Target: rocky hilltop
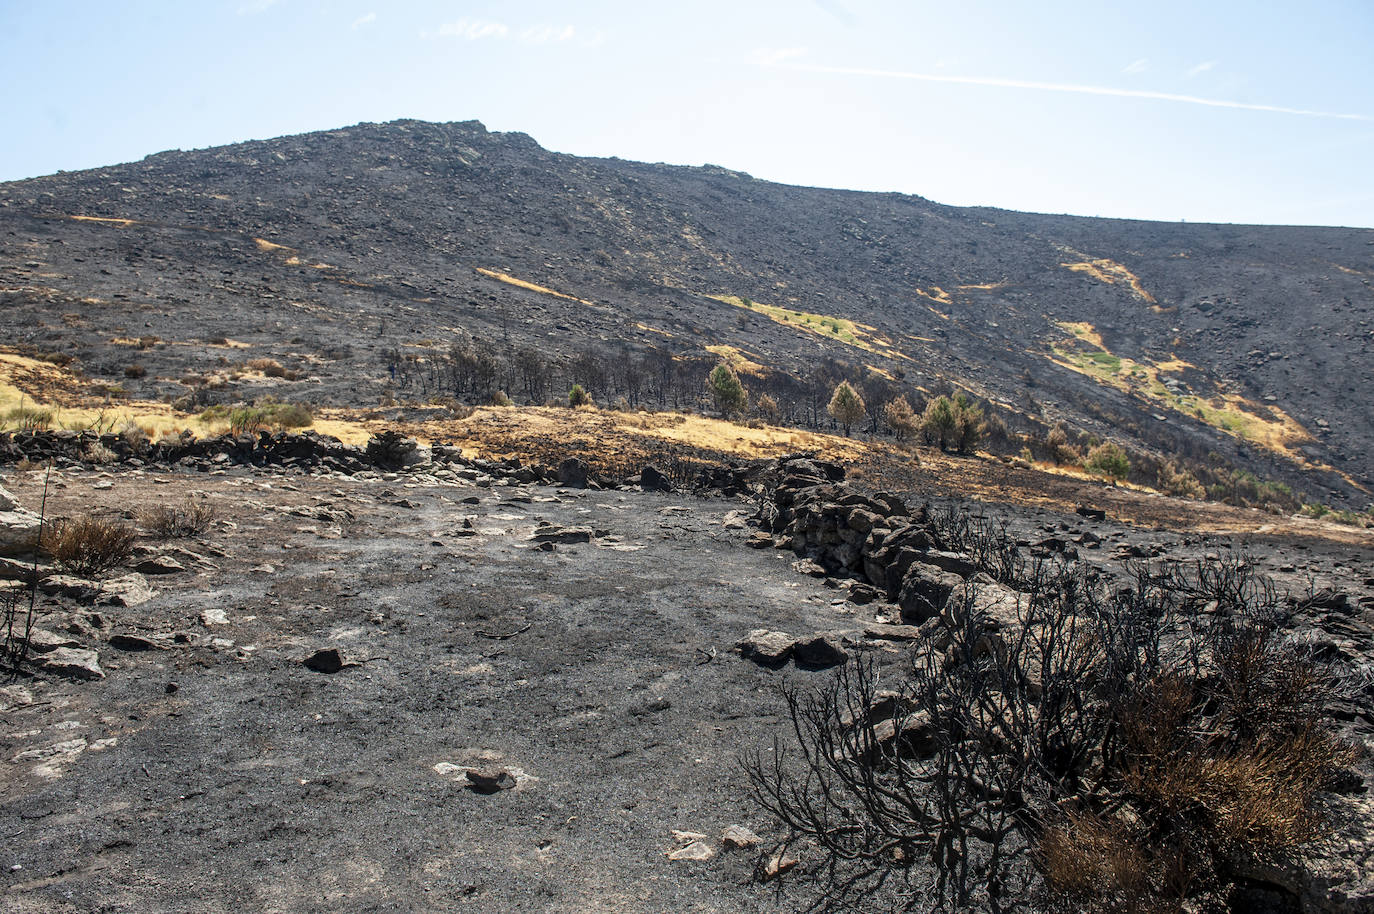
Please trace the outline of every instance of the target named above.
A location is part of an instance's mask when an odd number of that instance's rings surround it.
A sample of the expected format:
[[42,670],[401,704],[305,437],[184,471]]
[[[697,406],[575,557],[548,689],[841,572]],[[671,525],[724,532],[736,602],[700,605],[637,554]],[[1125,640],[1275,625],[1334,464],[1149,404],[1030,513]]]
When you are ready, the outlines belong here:
[[[601,397],[699,397],[701,369],[724,357],[739,366],[752,390],[773,394],[793,421],[813,421],[836,376],[859,382],[872,402],[903,392],[914,400],[956,388],[980,398],[1011,432],[1038,443],[1059,425],[1075,436],[1117,440],[1148,461],[1189,460],[1199,474],[1241,471],[1291,486],[1305,498],[1364,508],[1374,481],[1371,327],[1374,230],[1172,224],[1040,215],[940,205],[918,197],[784,186],[714,166],[687,168],[553,154],[523,134],[489,132],[480,124],[401,121],[196,151],[161,152],[140,162],[0,185],[0,344],[74,363],[91,378],[117,382],[126,394],[207,404],[269,391],[288,399],[368,407],[388,396],[474,396],[486,390],[453,367],[454,345],[501,356],[486,385],[537,402],[572,377]],[[279,365],[280,374],[239,386],[213,383],[238,346]],[[652,386],[655,369],[684,380]],[[639,379],[616,368],[642,365]]]

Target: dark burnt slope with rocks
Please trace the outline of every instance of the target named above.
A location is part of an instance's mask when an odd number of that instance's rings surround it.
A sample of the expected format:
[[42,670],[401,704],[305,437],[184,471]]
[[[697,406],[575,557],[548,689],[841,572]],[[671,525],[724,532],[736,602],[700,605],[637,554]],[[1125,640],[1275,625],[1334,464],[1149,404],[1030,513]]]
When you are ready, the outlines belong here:
[[[1374,473],[1368,393],[1374,386],[1370,355],[1374,230],[1170,224],[1048,216],[942,206],[918,197],[779,186],[718,167],[675,167],[551,154],[525,135],[491,133],[475,122],[438,125],[406,120],[191,152],[166,152],[136,163],[0,185],[0,284],[6,316],[0,342],[73,355],[88,375],[118,379],[135,396],[178,397],[185,374],[212,372],[225,357],[272,356],[306,380],[233,390],[368,406],[386,390],[385,350],[440,348],[461,337],[565,359],[586,348],[705,356],[704,345],[735,345],[769,370],[804,376],[825,356],[883,369],[920,391],[959,384],[988,399],[1015,425],[1044,430],[1060,421],[1158,455],[1215,459],[1361,508]],[[1066,338],[1057,321],[1091,323],[1111,353],[1145,363],[1182,359],[1176,381],[1202,398],[1232,395],[1286,411],[1314,436],[1286,458],[1053,363],[1051,348]],[[709,296],[728,295],[868,324],[901,355],[863,350],[779,324]],[[133,354],[111,339],[159,336],[166,344]],[[564,294],[562,298],[506,283],[478,269],[496,271]],[[222,337],[252,344],[247,356],[212,344]],[[144,378],[124,380],[121,372],[134,359],[148,370]],[[1106,262],[1100,277],[1065,267]]]

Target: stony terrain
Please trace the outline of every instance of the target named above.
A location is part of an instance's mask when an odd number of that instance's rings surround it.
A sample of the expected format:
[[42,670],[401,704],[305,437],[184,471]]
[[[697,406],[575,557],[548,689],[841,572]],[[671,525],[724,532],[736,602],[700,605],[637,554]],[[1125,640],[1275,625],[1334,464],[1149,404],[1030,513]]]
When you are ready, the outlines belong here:
[[[217,521],[200,537],[165,541],[145,534],[117,588],[49,576],[40,585],[36,674],[5,685],[0,820],[6,839],[3,911],[455,910],[512,911],[796,910],[809,896],[804,881],[758,882],[777,832],[747,798],[739,753],[768,747],[782,724],[780,680],[812,681],[843,656],[870,655],[895,663],[918,612],[904,594],[866,585],[918,541],[892,534],[885,553],[843,547],[904,522],[901,500],[854,498],[793,468],[815,512],[771,535],[750,525],[757,503],[747,495],[641,491],[642,484],[598,489],[519,481],[512,466],[474,465],[445,454],[397,472],[366,466],[262,466],[191,456],[176,466],[91,468],[67,461],[50,479],[48,514],[94,514],[137,522],[145,508],[192,498],[215,507]],[[1247,545],[1255,561],[1308,601],[1301,624],[1335,656],[1364,665],[1374,628],[1373,543],[1255,537]],[[1129,555],[1179,561],[1230,547],[1227,537],[1138,527],[1093,514],[1028,509],[1005,514],[1028,550],[1074,552],[1110,567]],[[1367,816],[1342,823],[1342,841],[1292,891],[1330,895],[1322,910],[1363,910],[1370,901]],[[46,473],[10,470],[3,481],[22,508],[39,507]],[[1372,707],[1366,699],[1331,711],[1357,740],[1374,735]],[[732,850],[721,837],[733,825],[755,832],[765,844]],[[725,473],[715,480],[733,490],[763,477]]]
[[[440,125],[407,121],[148,157],[142,162],[0,186],[0,299],[8,316],[0,342],[74,363],[94,381],[139,397],[219,402],[264,395],[351,406],[472,391],[433,368],[455,342],[509,360],[511,373],[488,383],[537,402],[578,379],[599,398],[696,399],[703,370],[724,352],[753,364],[748,382],[815,417],[812,388],[846,375],[879,397],[904,388],[914,399],[953,385],[987,399],[1014,430],[1043,433],[1055,424],[1122,441],[1142,453],[1238,468],[1297,487],[1307,498],[1365,508],[1374,476],[1367,394],[1374,380],[1370,356],[1374,231],[1362,229],[1163,224],[951,208],[916,197],[786,187],[716,167],[682,168],[552,154],[522,134],[489,133],[477,122]],[[691,376],[653,395],[619,370],[643,358],[643,375],[684,365]],[[290,376],[223,379],[237,363],[257,358],[278,360]],[[608,372],[576,362],[589,351],[612,361]]]

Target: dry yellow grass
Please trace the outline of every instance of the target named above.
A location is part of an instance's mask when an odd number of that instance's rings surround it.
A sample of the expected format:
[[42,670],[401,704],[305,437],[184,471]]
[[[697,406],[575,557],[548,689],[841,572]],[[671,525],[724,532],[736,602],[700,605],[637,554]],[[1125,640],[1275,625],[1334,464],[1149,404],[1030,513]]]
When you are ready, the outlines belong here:
[[499,271],[485,268],[477,268],[478,273],[517,287],[566,300],[574,301],[589,306],[594,306],[593,302],[554,290],[510,275]]
[[254,238],[253,240],[260,251],[266,253],[284,251],[292,251],[293,249],[287,246],[275,243],[262,238]]
[[[522,408],[480,407],[465,419],[441,420],[405,425],[406,431],[426,443],[445,441],[462,447],[465,454],[492,457],[519,456],[530,453],[525,444],[547,449],[550,442],[592,442],[608,451],[641,448],[658,443],[670,443],[745,459],[766,458],[800,450],[818,450],[831,459],[850,461],[866,456],[870,450],[868,444],[838,436],[783,427],[764,426],[755,428],[698,415],[675,413],[620,412],[594,409],[571,410],[559,407],[528,407]],[[317,430],[343,438],[347,423],[341,411],[324,411],[316,423]],[[361,427],[390,427],[383,423],[362,422]]]
[[918,295],[946,306],[953,304],[953,299],[944,289],[938,286],[932,286],[929,291],[917,287],[916,291]]
[[747,354],[735,347],[727,345],[720,344],[702,347],[707,351],[720,357],[723,362],[736,372],[761,377],[766,373],[765,367],[751,358]]
[[1101,384],[1138,395],[1165,409],[1195,418],[1227,434],[1250,441],[1281,454],[1302,466],[1315,466],[1296,449],[1298,445],[1312,440],[1310,433],[1298,422],[1279,408],[1257,404],[1237,395],[1215,390],[1208,396],[1175,393],[1165,386],[1160,376],[1194,367],[1175,356],[1156,362],[1141,362],[1112,354],[1093,325],[1087,322],[1060,322],[1056,325],[1072,338],[1061,345],[1054,345],[1047,357],[1056,364],[1091,378]]
[[708,298],[738,307],[764,316],[777,323],[787,327],[860,349],[875,355],[911,361],[910,357],[894,348],[891,340],[872,326],[848,319],[797,310],[746,299],[732,295],[709,295]]
[[1072,271],[1086,274],[1097,280],[1110,285],[1125,283],[1137,298],[1151,304],[1155,304],[1156,298],[1145,289],[1139,278],[1123,265],[1107,258],[1097,258],[1074,262],[1064,262],[1059,265]]
[[136,224],[135,220],[124,218],[101,217],[81,215],[74,215],[69,218],[75,221],[81,221],[114,224],[123,227],[129,227]]

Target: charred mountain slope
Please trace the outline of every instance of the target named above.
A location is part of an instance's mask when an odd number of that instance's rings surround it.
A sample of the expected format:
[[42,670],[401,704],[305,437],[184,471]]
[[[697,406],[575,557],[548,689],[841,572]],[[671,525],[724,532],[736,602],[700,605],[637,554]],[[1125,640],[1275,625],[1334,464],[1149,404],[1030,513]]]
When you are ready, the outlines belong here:
[[1173,224],[1051,216],[942,206],[918,197],[781,186],[717,167],[675,167],[551,154],[525,135],[490,133],[476,122],[439,125],[405,120],[199,151],[162,153],[135,163],[0,185],[0,343],[74,356],[89,375],[119,377],[132,356],[115,341],[157,336],[163,342],[136,355],[149,374],[126,384],[136,395],[175,397],[226,360],[226,339],[300,370],[290,397],[371,406],[390,383],[384,352],[437,353],[459,338],[565,360],[586,349],[711,357],[726,345],[767,374],[805,379],[828,357],[854,374],[889,377],[918,395],[953,385],[986,398],[1016,427],[1046,429],[1059,422],[1161,457],[1184,455],[1246,469],[1320,497],[1364,505],[1374,484],[1371,339],[1374,334],[1374,230]]

